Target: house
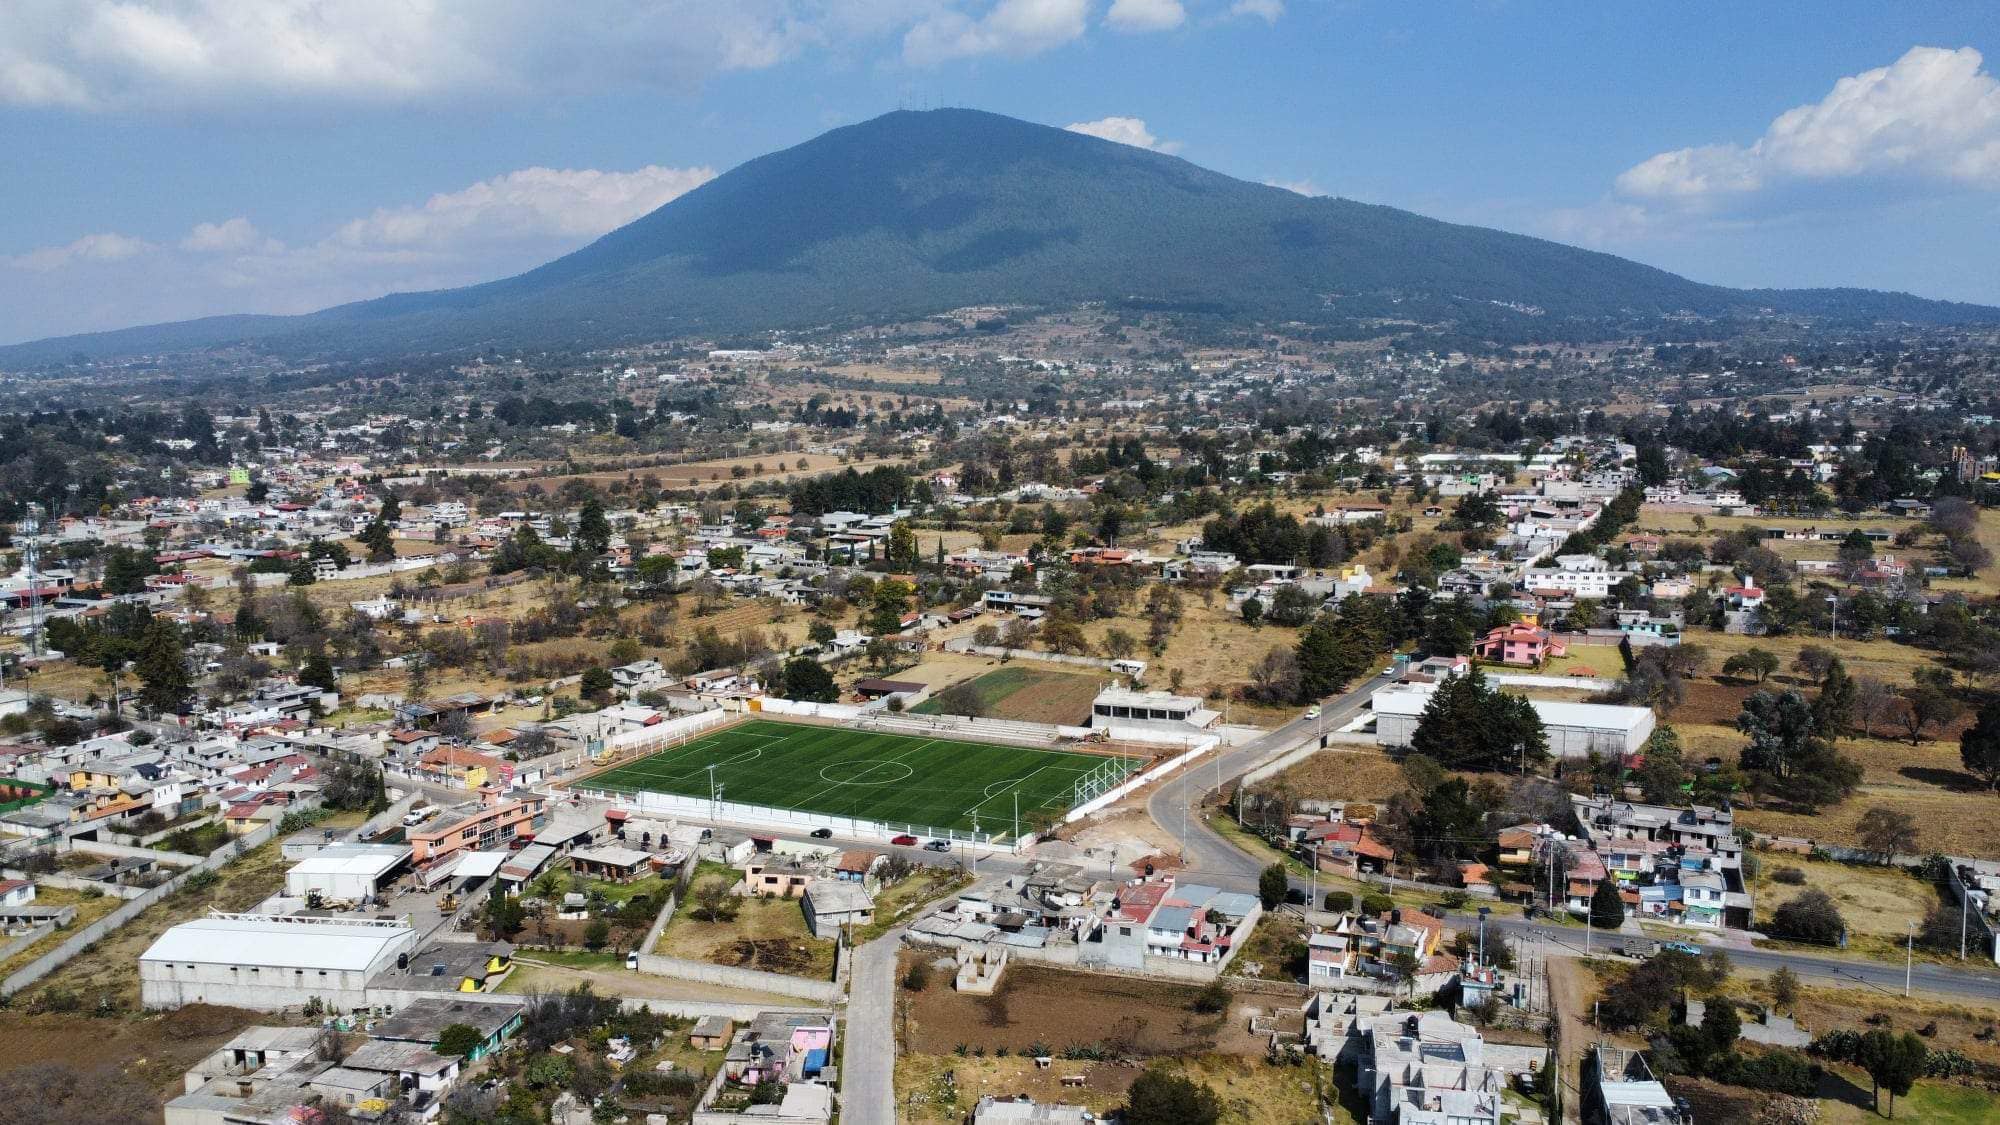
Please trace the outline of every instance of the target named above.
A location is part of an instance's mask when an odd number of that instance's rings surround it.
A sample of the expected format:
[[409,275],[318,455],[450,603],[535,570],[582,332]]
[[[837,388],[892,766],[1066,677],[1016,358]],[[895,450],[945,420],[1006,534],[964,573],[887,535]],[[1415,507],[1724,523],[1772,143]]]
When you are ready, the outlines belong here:
[[376,1023],[368,1034],[377,1041],[409,1043],[436,1050],[445,1028],[460,1024],[472,1027],[480,1036],[479,1043],[465,1057],[466,1063],[475,1062],[500,1049],[521,1027],[526,1006],[523,1002],[492,999],[426,998],[413,1000],[387,1018]]
[[35,900],[36,888],[32,882],[16,879],[0,879],[0,908],[11,908],[25,906]]
[[1060,1103],[1037,1102],[1027,1095],[1000,1096],[985,1094],[975,1106],[971,1118],[972,1125],[1089,1125],[1102,1119],[1084,1107]]
[[803,896],[809,883],[818,877],[817,866],[768,853],[759,853],[743,864],[745,893],[757,897],[795,898]]
[[873,894],[858,882],[846,882],[836,879],[815,879],[808,883],[802,894],[802,907],[809,930],[818,938],[833,939],[843,926],[869,924],[874,920]]
[[728,1017],[717,1015],[704,1015],[697,1019],[689,1034],[689,1045],[698,1050],[708,1051],[725,1049],[733,1036],[734,1024]]
[[1538,666],[1548,659],[1566,655],[1566,644],[1552,637],[1548,631],[1539,627],[1517,623],[1494,628],[1474,644],[1475,652],[1482,661],[1521,666]]
[[1607,1125],[1694,1125],[1694,1115],[1684,1100],[1673,1097],[1654,1076],[1642,1052],[1600,1043],[1593,1048],[1587,1060],[1584,1102],[1585,1119]]
[[1088,725],[1096,728],[1133,727],[1180,732],[1209,728],[1220,718],[1219,712],[1203,709],[1199,697],[1178,695],[1162,691],[1139,691],[1123,688],[1111,687],[1103,690],[1094,699]]
[[650,854],[644,851],[612,845],[576,848],[568,853],[572,868],[579,875],[622,883],[632,881],[649,873]]
[[884,854],[864,849],[849,849],[841,853],[834,867],[833,878],[845,882],[867,885],[873,883],[876,870],[888,860]]
[[505,846],[517,836],[531,836],[543,820],[547,799],[543,794],[525,790],[504,791],[489,784],[480,791],[480,804],[448,812],[429,827],[409,834],[413,862],[424,867],[463,851],[486,850]]

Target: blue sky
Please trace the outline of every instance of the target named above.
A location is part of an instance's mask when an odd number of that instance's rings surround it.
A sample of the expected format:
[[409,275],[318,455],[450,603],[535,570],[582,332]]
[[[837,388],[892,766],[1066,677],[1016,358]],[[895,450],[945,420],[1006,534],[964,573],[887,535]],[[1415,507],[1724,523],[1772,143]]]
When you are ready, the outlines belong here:
[[2000,303],[2000,6],[1990,4],[1374,3],[1357,0],[712,0],[13,0],[0,7],[0,146],[21,156],[0,179],[0,341],[231,311],[297,312],[393,290],[460,284],[519,271],[582,243],[750,157],[900,106],[961,104],[1154,145],[1234,175],[1602,248],[1708,281],[1739,285],[1862,285]]

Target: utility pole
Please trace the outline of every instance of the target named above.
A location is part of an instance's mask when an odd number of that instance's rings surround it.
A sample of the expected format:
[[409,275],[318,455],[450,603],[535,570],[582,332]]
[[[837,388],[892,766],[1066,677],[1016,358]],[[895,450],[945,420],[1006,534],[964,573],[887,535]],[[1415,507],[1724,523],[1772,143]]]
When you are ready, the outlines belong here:
[[1906,938],[1906,971],[1904,996],[1908,998],[1911,992],[1911,980],[1913,964],[1913,948],[1915,921],[1910,919],[1907,923]]
[[1961,900],[1961,936],[1959,956],[1962,962],[1966,957],[1967,933],[1967,912],[1969,896],[1965,893],[1966,889],[1962,881],[1959,885],[1959,896]]

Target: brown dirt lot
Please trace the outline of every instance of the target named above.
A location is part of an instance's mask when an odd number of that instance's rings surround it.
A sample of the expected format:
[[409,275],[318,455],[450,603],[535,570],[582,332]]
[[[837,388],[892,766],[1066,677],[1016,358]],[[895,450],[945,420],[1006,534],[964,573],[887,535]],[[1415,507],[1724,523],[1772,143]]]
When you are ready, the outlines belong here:
[[[908,1125],[957,1125],[982,1095],[1027,1095],[1039,1102],[1065,1102],[1103,1113],[1119,1108],[1141,1070],[1135,1065],[1062,1060],[1043,1070],[1024,1058],[963,1058],[953,1055],[902,1055],[897,1060],[896,1085]],[[1204,1054],[1179,1057],[1162,1065],[1215,1090],[1223,1103],[1222,1125],[1295,1125],[1299,1122],[1317,1120],[1309,1070],[1304,1067],[1279,1067],[1235,1055]],[[956,1097],[950,1104],[937,1101],[944,1075],[949,1072]],[[1335,1104],[1333,1122],[1340,1125],[1357,1120]],[[1083,1076],[1082,1087],[1061,1085],[1063,1076]]]
[[194,1004],[169,1013],[123,1018],[100,1018],[83,1015],[0,1013],[0,1070],[42,1062],[65,1062],[85,1071],[100,1066],[115,1067],[155,1090],[164,1099],[182,1092],[181,1077],[186,1070],[248,1025],[280,1022],[268,1013]]
[[[909,1049],[950,1049],[961,1043],[973,1048],[1021,1050],[1040,1040],[1058,1052],[1073,1044],[1099,1045],[1116,1054],[1143,1058],[1208,1051],[1258,1055],[1265,1046],[1236,1015],[1202,1015],[1191,1010],[1197,987],[1091,973],[1072,972],[1019,963],[1009,966],[998,991],[990,997],[956,993],[946,973],[934,971],[930,986],[920,993],[902,992],[899,999],[908,1001],[905,1013],[899,1016],[899,1034]],[[938,951],[910,950],[903,954],[901,964],[946,956]],[[1062,1020],[1050,1023],[1050,1012],[1062,1012]]]
[[1328,748],[1252,788],[1273,791],[1289,791],[1301,797],[1335,800],[1384,801],[1408,789],[1401,767],[1380,750]]

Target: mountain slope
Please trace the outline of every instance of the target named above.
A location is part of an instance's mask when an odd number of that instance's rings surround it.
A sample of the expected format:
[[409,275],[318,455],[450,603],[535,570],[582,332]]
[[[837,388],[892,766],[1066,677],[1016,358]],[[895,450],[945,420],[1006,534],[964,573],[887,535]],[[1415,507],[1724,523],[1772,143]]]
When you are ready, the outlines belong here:
[[279,351],[309,353],[426,351],[474,346],[563,347],[674,335],[813,326],[928,313],[974,303],[1060,304],[1103,299],[1321,322],[1374,317],[1457,321],[1473,331],[1534,315],[1540,328],[1691,311],[1707,315],[1777,311],[1939,322],[2000,319],[2000,311],[1862,290],[1741,291],[1706,285],[1614,256],[1345,200],[1308,197],[1222,175],[1166,155],[974,110],[896,112],[751,161],[570,255],[513,278],[460,289],[395,295],[293,318],[221,318],[0,349],[0,361],[256,340]]

